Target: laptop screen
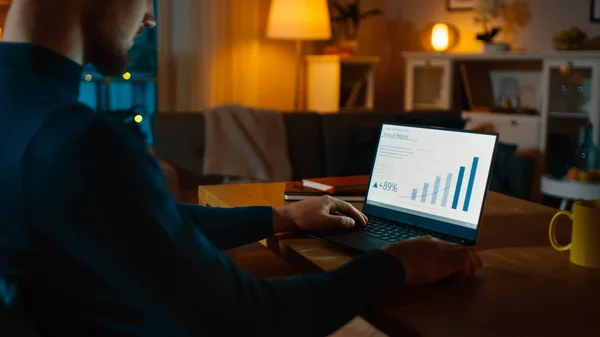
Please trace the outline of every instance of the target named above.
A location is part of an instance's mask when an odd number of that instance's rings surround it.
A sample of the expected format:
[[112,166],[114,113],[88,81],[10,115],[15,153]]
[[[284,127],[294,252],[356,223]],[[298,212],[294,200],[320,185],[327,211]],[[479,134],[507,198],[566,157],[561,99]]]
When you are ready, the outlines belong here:
[[475,240],[487,191],[498,135],[437,128],[384,124],[382,127],[369,187],[365,204],[365,213],[471,240]]

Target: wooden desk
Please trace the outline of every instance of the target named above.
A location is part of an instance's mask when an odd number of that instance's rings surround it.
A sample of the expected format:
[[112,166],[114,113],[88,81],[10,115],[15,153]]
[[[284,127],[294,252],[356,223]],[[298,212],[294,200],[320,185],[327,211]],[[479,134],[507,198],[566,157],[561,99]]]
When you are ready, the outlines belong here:
[[[446,281],[439,284],[405,289],[402,294],[393,297],[394,304],[367,318],[375,325],[390,335],[401,333],[407,335],[442,336],[600,336],[600,270],[583,269],[569,263],[568,254],[556,252],[548,244],[548,224],[556,210],[540,205],[490,192],[486,203],[477,246],[485,265],[474,278],[463,281]],[[353,255],[317,240],[290,236],[262,241],[267,246],[287,260],[299,267],[329,270],[340,266],[352,259]],[[199,186],[199,203],[216,207],[232,207],[258,205],[279,206],[284,205],[283,193],[285,184],[281,183],[262,184]],[[570,228],[565,222],[559,225],[559,239],[568,240]]]

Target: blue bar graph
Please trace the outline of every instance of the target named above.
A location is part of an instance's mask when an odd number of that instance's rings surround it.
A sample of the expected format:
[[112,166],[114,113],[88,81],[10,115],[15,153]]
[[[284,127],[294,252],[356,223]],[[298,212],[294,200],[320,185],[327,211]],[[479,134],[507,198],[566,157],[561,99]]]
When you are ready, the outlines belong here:
[[429,185],[428,183],[424,183],[421,198],[421,202],[425,202],[426,201],[427,193]]
[[439,192],[439,189],[441,178],[440,176],[437,176],[435,182],[433,191],[432,196],[431,204],[434,205],[436,204],[437,197]]
[[459,171],[458,178],[453,201],[452,205],[452,209],[457,209],[458,205],[459,198],[462,184],[465,171],[465,167],[461,166]]
[[[411,200],[415,201],[419,199],[423,203],[428,202],[428,191],[431,196],[430,205],[439,205],[442,207],[450,207],[455,210],[459,210],[459,201],[465,199],[460,209],[465,212],[469,211],[470,204],[477,174],[477,170],[479,161],[479,157],[473,157],[472,162],[468,176],[466,170],[467,166],[460,166],[456,180],[456,184],[453,184],[454,180],[454,172],[448,172],[445,177],[445,181],[442,188],[442,176],[436,176],[431,190],[428,182],[424,183],[421,191],[417,188],[413,188],[411,192]],[[450,189],[454,189],[454,193],[452,197],[450,195]],[[464,192],[464,196],[460,194]],[[441,204],[439,199],[441,196]],[[463,182],[465,186],[463,189]]]
[[443,193],[442,202],[441,206],[444,207],[446,207],[452,180],[452,173],[448,173],[446,179],[444,192]]
[[470,172],[469,180],[468,183],[465,197],[465,201],[463,207],[463,211],[467,212],[469,208],[469,205],[473,188],[477,169],[479,158],[474,156]]

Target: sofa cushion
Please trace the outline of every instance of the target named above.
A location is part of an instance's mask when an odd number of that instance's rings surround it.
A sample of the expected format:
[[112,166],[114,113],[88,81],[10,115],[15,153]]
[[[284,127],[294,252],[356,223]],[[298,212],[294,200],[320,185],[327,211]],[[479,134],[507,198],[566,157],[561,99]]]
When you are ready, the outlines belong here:
[[153,130],[155,141],[154,146],[157,157],[175,165],[180,169],[202,175],[203,169],[204,141],[204,117],[202,113],[184,113],[171,112],[156,114],[153,118]]
[[349,114],[330,114],[321,116],[323,131],[323,146],[325,157],[325,176],[332,176],[359,175],[370,174],[372,167],[380,130],[382,123],[394,123],[397,115],[391,114],[377,113]]
[[323,137],[320,114],[312,113],[284,113],[284,121],[286,128],[289,158],[293,171],[293,179],[298,180],[305,178],[320,177],[324,171],[324,165]]
[[535,173],[535,159],[527,156],[520,156],[516,154],[517,147],[515,144],[499,143],[496,151],[496,155],[490,183],[490,190],[523,199],[529,199],[531,192],[533,177]]
[[461,112],[457,110],[446,110],[444,111],[414,111],[400,114],[396,114],[396,123],[405,124],[432,126],[456,129],[464,129],[466,122],[461,116]]

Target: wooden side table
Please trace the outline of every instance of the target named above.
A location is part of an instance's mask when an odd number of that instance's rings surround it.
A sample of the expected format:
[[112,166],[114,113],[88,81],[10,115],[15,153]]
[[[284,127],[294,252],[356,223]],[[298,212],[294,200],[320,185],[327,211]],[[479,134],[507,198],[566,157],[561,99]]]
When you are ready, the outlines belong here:
[[548,175],[542,176],[540,189],[543,194],[555,197],[562,199],[560,207],[561,211],[567,209],[570,201],[577,200],[596,200],[600,199],[600,183],[587,183],[562,179],[554,178]]
[[306,57],[307,63],[307,79],[306,83],[307,105],[307,110],[323,113],[374,110],[374,78],[375,66],[380,61],[378,57],[359,56],[345,57],[334,55],[310,55]]

